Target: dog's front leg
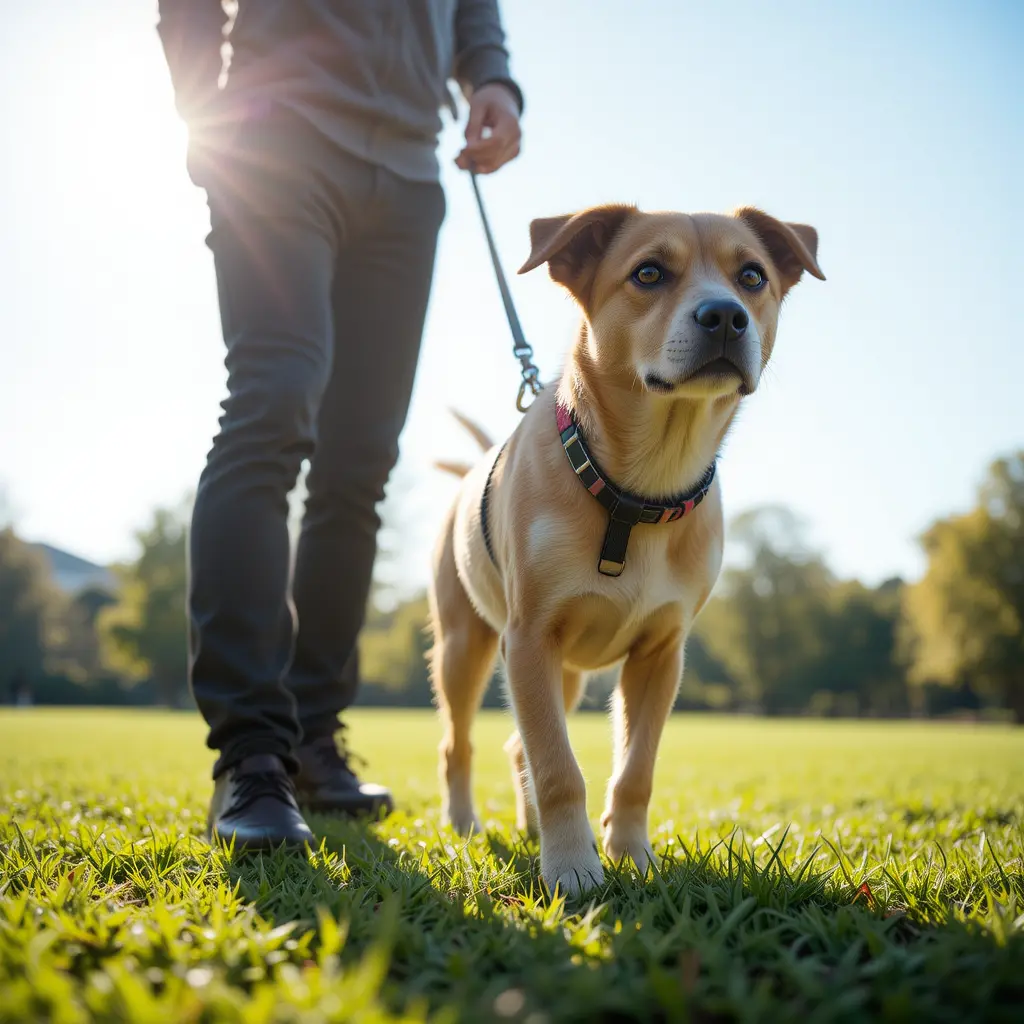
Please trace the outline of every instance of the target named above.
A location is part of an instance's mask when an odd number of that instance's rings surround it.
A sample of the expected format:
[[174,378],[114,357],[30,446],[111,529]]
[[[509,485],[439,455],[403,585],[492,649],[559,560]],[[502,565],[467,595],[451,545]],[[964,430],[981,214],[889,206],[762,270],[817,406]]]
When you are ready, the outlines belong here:
[[611,861],[618,863],[627,853],[642,873],[655,858],[648,837],[648,808],[651,796],[656,756],[663,728],[673,705],[681,677],[682,663],[682,646],[674,641],[651,651],[631,653],[624,665],[619,685],[613,697],[614,765],[602,821],[604,850]]
[[587,817],[584,779],[570,745],[563,702],[562,669],[559,649],[548,638],[527,630],[511,629],[504,640],[509,690],[524,749],[540,830],[541,874],[552,892],[557,886],[564,894],[577,895],[603,881],[603,871],[593,831]]

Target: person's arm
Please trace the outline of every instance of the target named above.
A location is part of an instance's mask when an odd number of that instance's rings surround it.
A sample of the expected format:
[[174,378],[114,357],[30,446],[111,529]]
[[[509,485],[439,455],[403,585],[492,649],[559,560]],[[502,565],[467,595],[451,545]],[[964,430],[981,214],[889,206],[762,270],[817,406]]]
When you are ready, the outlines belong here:
[[158,32],[170,74],[177,110],[186,122],[196,117],[217,94],[222,63],[221,48],[224,41],[224,27],[227,19],[221,0],[158,0]]
[[462,168],[487,173],[496,170],[518,155],[521,135],[519,121],[523,108],[523,94],[509,72],[509,56],[496,0],[459,0],[455,20],[455,77],[471,106],[466,131],[466,145],[455,162]]
[[500,83],[514,95],[520,115],[524,106],[520,88],[512,78],[509,69],[509,56],[498,7],[497,0],[459,0],[455,20],[455,76],[467,99],[471,99],[474,91],[487,84]]

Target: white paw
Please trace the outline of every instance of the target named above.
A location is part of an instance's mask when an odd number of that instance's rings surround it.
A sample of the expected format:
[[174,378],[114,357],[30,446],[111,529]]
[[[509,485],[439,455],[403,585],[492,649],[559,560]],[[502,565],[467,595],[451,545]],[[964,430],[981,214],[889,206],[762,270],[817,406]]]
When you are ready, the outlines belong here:
[[657,863],[645,829],[617,829],[612,825],[605,831],[603,846],[607,857],[612,863],[617,865],[625,858],[631,860],[640,874],[645,876],[649,867]]
[[599,855],[595,847],[570,857],[545,858],[542,852],[542,876],[552,894],[557,890],[564,896],[576,897],[603,884],[604,874]]
[[571,821],[564,821],[553,827],[542,829],[541,838],[541,874],[549,889],[554,892],[556,888],[564,895],[575,897],[603,883],[604,873],[594,836],[584,814]]
[[475,814],[472,804],[454,803],[442,809],[442,824],[451,826],[459,836],[467,836],[471,833],[476,834],[483,832],[482,824]]

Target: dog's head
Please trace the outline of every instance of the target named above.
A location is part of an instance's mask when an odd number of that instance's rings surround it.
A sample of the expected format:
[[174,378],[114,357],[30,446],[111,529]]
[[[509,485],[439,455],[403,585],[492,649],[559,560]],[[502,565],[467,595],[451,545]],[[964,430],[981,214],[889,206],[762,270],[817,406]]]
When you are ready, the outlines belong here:
[[811,226],[782,222],[754,208],[742,208],[731,217],[711,214],[643,213],[631,206],[596,207],[576,214],[535,220],[531,225],[532,251],[520,274],[547,263],[551,277],[568,289],[581,305],[588,323],[587,343],[590,359],[598,369],[670,398],[711,399],[753,393],[772,352],[781,302],[805,271],[824,280],[816,259],[817,233]]

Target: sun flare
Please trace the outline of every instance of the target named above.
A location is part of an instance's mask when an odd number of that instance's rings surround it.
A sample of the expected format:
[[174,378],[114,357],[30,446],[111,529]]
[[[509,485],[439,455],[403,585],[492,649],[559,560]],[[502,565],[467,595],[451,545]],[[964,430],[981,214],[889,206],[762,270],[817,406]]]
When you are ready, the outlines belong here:
[[62,174],[61,203],[87,213],[90,208],[101,209],[104,215],[122,215],[131,222],[145,216],[148,206],[166,203],[181,193],[187,132],[174,110],[171,88],[155,31],[151,46],[130,48],[115,34],[93,38],[91,46],[58,52],[54,61],[63,71],[50,77],[46,95],[42,97],[41,139],[52,166]]

